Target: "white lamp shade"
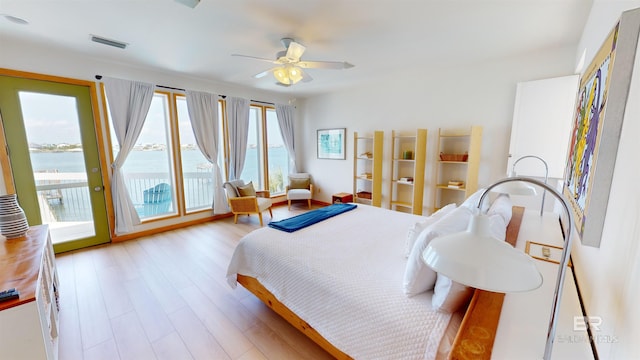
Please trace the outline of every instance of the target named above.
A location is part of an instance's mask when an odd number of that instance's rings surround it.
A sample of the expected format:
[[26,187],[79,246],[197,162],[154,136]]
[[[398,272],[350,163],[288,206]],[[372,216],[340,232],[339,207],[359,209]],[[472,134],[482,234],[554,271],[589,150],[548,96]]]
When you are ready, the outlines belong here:
[[489,218],[485,215],[480,214],[473,217],[466,232],[457,233],[433,239],[422,254],[423,261],[431,268],[455,281],[465,285],[484,290],[498,292],[521,292],[528,291],[538,288],[542,283],[542,276],[530,257],[505,242],[491,236]]

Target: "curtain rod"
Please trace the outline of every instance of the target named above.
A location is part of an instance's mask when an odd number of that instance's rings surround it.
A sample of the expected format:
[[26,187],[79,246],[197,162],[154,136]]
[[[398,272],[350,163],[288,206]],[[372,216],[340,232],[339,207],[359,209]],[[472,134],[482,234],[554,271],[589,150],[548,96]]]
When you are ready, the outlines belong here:
[[275,105],[275,104],[271,102],[267,102],[256,100],[251,99],[250,101],[255,103],[259,103],[269,105]]
[[[186,91],[185,89],[167,86],[155,84],[156,87],[172,90],[176,90],[185,92]],[[101,80],[103,76],[101,75],[95,75],[95,77],[97,80]],[[224,99],[226,98],[226,95],[223,95],[219,94],[218,96]]]
[[[180,88],[172,87],[161,85],[157,85],[157,84],[154,86],[166,89],[182,91],[184,92],[187,90]],[[251,99],[250,101],[256,103],[260,103],[270,105],[275,105],[274,103],[255,100]],[[101,75],[95,75],[96,80],[101,80],[103,76]],[[217,95],[223,99],[227,98],[226,97],[226,95]]]

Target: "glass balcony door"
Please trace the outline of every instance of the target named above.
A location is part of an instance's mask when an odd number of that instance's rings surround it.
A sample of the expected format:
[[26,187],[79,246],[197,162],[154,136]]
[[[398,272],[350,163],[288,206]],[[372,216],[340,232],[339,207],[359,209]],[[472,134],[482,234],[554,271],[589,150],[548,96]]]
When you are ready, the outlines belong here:
[[0,108],[14,182],[13,186],[30,225],[48,224],[55,250],[59,252],[109,242],[109,234],[105,201],[91,97],[91,87],[87,86],[4,76],[0,76]]

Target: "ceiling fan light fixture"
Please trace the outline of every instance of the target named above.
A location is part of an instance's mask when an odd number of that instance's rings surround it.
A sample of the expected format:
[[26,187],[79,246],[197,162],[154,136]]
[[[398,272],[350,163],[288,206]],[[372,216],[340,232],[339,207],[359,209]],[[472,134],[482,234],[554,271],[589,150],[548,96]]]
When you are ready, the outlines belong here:
[[303,73],[301,68],[296,66],[292,66],[288,65],[289,66],[284,66],[273,69],[273,74],[276,80],[282,84],[287,85],[291,85],[295,84],[303,79]]
[[276,60],[272,59],[238,54],[231,54],[235,56],[268,62],[276,65],[276,66],[252,76],[258,79],[271,73],[276,80],[278,85],[290,86],[299,82],[309,82],[314,79],[306,72],[302,69],[346,69],[355,66],[347,62],[327,61],[304,61],[300,59],[306,48],[302,45],[296,42],[291,38],[282,38],[281,41],[286,50],[280,51],[276,55]]
[[273,74],[276,80],[281,83],[286,85],[290,85],[291,83],[290,79],[289,78],[287,69],[283,67],[278,67],[280,68],[276,68],[273,72]]
[[291,66],[288,70],[289,79],[290,79],[293,84],[297,83],[298,82],[303,78],[302,71],[299,67],[295,66]]

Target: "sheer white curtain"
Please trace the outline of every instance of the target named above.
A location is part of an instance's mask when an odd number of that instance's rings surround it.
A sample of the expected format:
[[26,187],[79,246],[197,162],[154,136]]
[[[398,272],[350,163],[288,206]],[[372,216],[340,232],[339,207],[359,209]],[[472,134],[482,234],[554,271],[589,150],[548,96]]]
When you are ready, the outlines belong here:
[[121,169],[138,138],[142,129],[153,98],[155,86],[147,83],[104,77],[104,84],[112,122],[119,147],[119,151],[111,166],[112,170],[111,188],[115,213],[115,234],[123,234],[133,231],[133,226],[139,224],[140,220],[128,192]]
[[276,104],[276,113],[281,134],[289,156],[289,165],[290,173],[296,173],[297,171],[295,157],[294,132],[294,107],[289,105]]
[[222,177],[218,161],[219,139],[218,96],[210,93],[186,90],[186,95],[187,107],[197,145],[204,156],[212,165],[213,174],[213,202],[212,206],[214,214],[228,213],[229,209],[225,199],[224,190],[222,186]]
[[249,100],[240,98],[231,97],[227,97],[226,104],[226,109],[229,128],[229,147],[230,151],[229,158],[229,180],[233,180],[237,179],[241,176],[244,165],[246,154],[246,150],[248,138],[250,105]]

